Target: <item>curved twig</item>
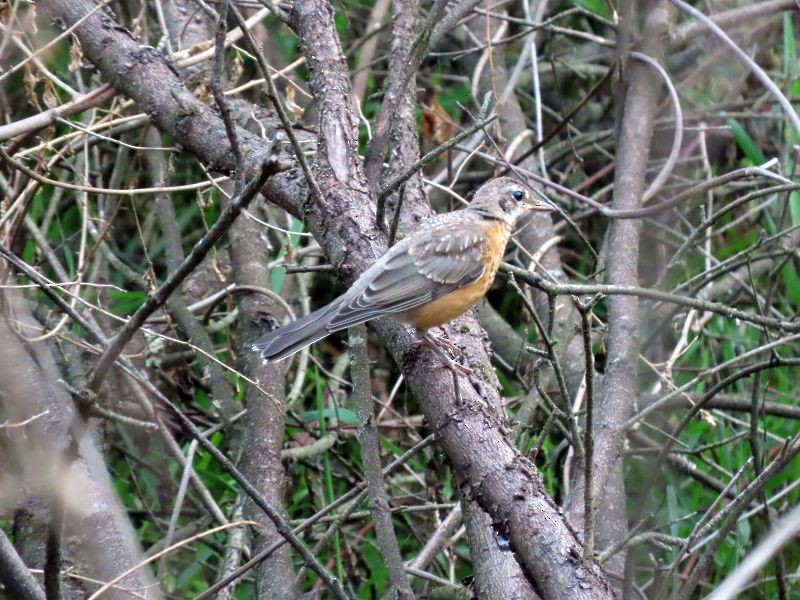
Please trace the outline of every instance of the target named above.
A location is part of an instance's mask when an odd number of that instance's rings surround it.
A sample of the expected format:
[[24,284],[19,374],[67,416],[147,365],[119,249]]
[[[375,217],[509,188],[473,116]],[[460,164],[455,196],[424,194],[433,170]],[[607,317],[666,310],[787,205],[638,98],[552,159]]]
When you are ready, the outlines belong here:
[[656,71],[662,79],[669,93],[672,102],[675,122],[675,133],[671,150],[667,160],[659,173],[646,190],[642,198],[642,204],[656,195],[671,174],[678,159],[682,143],[683,133],[683,115],[679,97],[668,73],[659,62],[647,55],[637,51],[632,51],[630,56],[645,63]]

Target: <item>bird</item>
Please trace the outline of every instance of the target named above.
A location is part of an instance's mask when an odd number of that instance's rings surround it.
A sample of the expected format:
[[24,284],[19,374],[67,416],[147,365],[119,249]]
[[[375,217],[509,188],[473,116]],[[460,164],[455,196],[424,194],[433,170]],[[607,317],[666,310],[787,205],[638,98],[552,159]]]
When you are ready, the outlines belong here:
[[336,331],[382,317],[389,317],[413,326],[421,338],[419,342],[428,344],[447,364],[469,375],[470,369],[452,362],[441,348],[455,349],[451,343],[431,333],[430,329],[445,324],[466,312],[484,296],[492,284],[505,252],[505,248],[518,218],[529,211],[554,211],[550,204],[535,198],[527,187],[510,177],[497,177],[483,184],[475,193],[470,203],[462,209],[433,216],[422,223],[418,229],[395,244],[370,267],[363,272],[346,292],[327,305],[303,317],[264,334],[251,346],[267,364],[280,361]]

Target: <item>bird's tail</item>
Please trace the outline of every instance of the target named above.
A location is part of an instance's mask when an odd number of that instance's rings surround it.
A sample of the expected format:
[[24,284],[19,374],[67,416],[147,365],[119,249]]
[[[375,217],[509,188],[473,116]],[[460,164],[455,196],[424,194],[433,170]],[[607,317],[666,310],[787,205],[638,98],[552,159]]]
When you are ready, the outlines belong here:
[[336,310],[335,302],[284,326],[267,333],[260,338],[253,344],[252,349],[260,354],[265,363],[276,362],[292,355],[307,346],[327,336],[331,331],[327,329],[329,317]]

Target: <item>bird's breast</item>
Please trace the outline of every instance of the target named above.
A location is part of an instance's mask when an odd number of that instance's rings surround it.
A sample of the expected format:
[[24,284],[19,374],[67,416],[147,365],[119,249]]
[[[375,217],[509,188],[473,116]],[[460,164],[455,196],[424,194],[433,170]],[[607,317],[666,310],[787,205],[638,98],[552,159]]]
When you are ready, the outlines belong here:
[[510,231],[507,225],[503,222],[488,224],[484,229],[487,241],[482,258],[485,266],[483,273],[476,280],[445,295],[440,297],[416,310],[408,316],[408,320],[417,330],[424,331],[446,323],[465,313],[487,293],[493,282],[505,252],[505,247],[510,235]]

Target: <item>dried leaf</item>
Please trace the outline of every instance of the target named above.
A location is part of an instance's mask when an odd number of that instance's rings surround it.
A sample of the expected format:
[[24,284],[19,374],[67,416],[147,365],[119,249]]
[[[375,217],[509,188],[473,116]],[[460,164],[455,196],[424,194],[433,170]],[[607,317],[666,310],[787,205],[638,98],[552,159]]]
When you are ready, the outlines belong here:
[[287,89],[286,96],[286,105],[291,113],[294,120],[297,121],[303,116],[304,112],[304,108],[299,105],[295,102],[296,95],[296,91],[294,87],[290,85]]
[[453,136],[453,124],[449,115],[441,105],[435,95],[431,99],[431,104],[422,104],[422,134],[424,139],[429,142],[431,146],[435,146],[445,142]]
[[131,32],[134,38],[140,38],[141,36],[142,27],[141,22],[141,18],[137,18],[133,20],[132,25]]
[[214,45],[214,40],[206,40],[192,45],[188,50],[189,56],[198,54],[210,48]]
[[211,188],[206,190],[198,190],[196,197],[196,202],[199,208],[202,210],[213,204],[212,192]]
[[7,25],[12,12],[10,3],[4,0],[0,0],[0,21]]
[[26,14],[26,32],[30,35],[34,35],[38,34],[38,28],[37,7],[35,3],[31,3],[28,10]]
[[39,110],[41,110],[41,106],[39,102],[35,87],[39,80],[38,76],[31,66],[31,63],[25,63],[24,70],[23,82],[26,98],[29,104]]
[[293,254],[294,248],[290,241],[287,237],[287,241],[283,244],[283,248],[285,253],[283,258],[285,262],[293,262],[294,260]]
[[80,42],[76,36],[72,34],[72,43],[70,49],[70,61],[67,69],[71,72],[75,72],[82,68],[85,65],[84,58]]
[[244,70],[243,63],[241,58],[239,54],[236,54],[231,62],[230,71],[230,81],[237,81],[241,76]]
[[54,84],[50,80],[45,78],[43,81],[44,89],[42,95],[42,99],[47,108],[52,109],[58,106],[60,103]]
[[711,426],[716,427],[718,423],[717,419],[709,412],[701,408],[700,413],[700,418]]
[[192,90],[193,95],[199,100],[207,104],[211,102],[213,98],[210,87],[204,82],[203,82],[198,85]]

